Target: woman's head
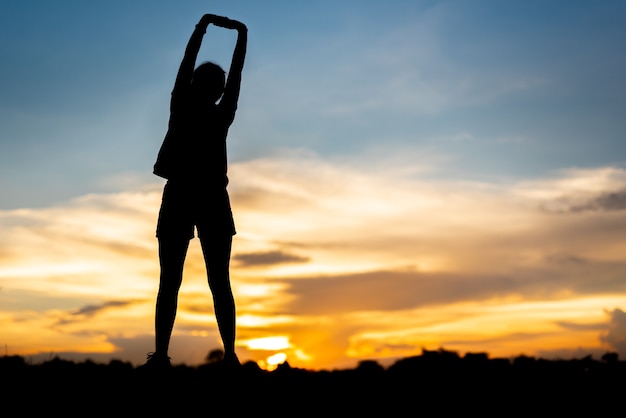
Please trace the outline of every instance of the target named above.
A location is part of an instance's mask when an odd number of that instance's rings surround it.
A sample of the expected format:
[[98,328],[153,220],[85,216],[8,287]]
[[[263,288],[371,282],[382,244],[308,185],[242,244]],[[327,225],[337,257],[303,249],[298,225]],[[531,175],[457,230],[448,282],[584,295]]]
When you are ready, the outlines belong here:
[[217,64],[210,62],[205,62],[198,66],[193,73],[192,82],[192,86],[194,90],[202,100],[206,99],[213,103],[217,102],[224,92],[225,84],[225,71]]

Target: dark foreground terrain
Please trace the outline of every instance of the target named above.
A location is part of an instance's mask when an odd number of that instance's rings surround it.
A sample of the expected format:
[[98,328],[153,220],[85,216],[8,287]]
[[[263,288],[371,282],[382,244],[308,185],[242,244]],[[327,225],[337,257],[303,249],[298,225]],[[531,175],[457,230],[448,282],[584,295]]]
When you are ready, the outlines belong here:
[[146,372],[120,360],[101,365],[89,361],[76,363],[57,358],[33,366],[17,355],[0,357],[0,413],[4,416],[99,416],[261,416],[282,417],[319,416],[450,416],[476,414],[483,416],[519,416],[525,414],[536,416],[595,416],[605,413],[622,417],[626,395],[626,362],[619,361],[615,354],[606,354],[601,361],[589,358],[561,361],[552,361],[520,356],[514,359],[489,359],[486,354],[468,354],[461,357],[452,351],[425,351],[422,355],[403,359],[386,368],[373,361],[364,361],[352,370],[314,371],[292,368],[286,362],[273,372],[266,372],[250,361],[235,371],[226,370],[217,362],[195,367],[177,366],[166,372]]

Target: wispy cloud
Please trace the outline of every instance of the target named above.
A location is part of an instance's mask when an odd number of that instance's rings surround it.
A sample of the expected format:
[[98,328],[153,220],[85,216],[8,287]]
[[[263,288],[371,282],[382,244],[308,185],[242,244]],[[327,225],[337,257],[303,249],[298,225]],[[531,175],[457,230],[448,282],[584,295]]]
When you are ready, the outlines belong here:
[[82,307],[75,311],[71,312],[64,318],[60,319],[57,323],[57,325],[66,325],[74,322],[91,320],[94,316],[110,309],[122,309],[137,302],[134,301],[107,301],[97,305],[87,305]]
[[309,262],[309,258],[287,253],[280,251],[264,251],[266,252],[243,253],[235,255],[234,259],[241,267],[258,266],[264,266],[280,264],[301,263]]
[[601,341],[607,344],[615,351],[619,353],[622,357],[626,355],[626,313],[621,309],[616,308],[609,312],[610,318],[607,329],[601,336]]

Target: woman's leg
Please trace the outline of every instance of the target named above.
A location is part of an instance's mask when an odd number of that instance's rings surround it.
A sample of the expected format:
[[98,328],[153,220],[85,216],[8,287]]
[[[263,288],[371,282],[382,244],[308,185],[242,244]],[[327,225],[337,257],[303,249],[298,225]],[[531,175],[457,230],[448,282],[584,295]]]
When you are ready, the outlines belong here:
[[206,237],[199,235],[207,271],[208,281],[212,294],[216,318],[224,347],[225,358],[236,358],[235,353],[236,316],[235,305],[230,283],[229,268],[232,240],[232,235],[228,234],[221,234],[221,236],[212,236]]
[[160,282],[156,304],[155,325],[155,353],[159,356],[167,356],[171,336],[176,315],[178,294],[182,281],[183,267],[189,244],[189,240],[184,238],[182,239],[159,238]]

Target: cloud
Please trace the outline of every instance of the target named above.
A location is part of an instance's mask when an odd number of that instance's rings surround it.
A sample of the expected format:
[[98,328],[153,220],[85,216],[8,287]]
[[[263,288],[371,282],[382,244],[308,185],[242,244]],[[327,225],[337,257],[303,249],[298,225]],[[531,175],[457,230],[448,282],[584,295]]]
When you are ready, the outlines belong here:
[[[332,364],[369,356],[411,355],[410,346],[434,348],[445,343],[462,350],[484,345],[484,350],[507,354],[518,343],[534,349],[559,350],[569,346],[599,346],[597,325],[606,306],[623,306],[626,302],[626,262],[623,243],[626,221],[619,210],[552,210],[565,207],[560,199],[566,196],[578,205],[626,189],[626,172],[616,167],[564,171],[545,178],[508,183],[436,178],[434,171],[415,164],[416,154],[325,159],[311,153],[292,153],[231,164],[230,192],[238,234],[234,237],[231,276],[240,320],[238,334],[242,339],[288,336],[295,357],[297,349],[316,359],[314,364]],[[158,254],[154,230],[162,186],[154,184],[122,193],[90,195],[48,208],[1,211],[0,220],[2,230],[0,280],[3,318],[7,341],[21,341],[23,352],[33,352],[38,344],[55,351],[116,351],[112,338],[132,339],[151,333],[158,280]],[[200,246],[193,240],[187,257],[175,331],[182,336],[215,335],[217,329]],[[604,344],[618,344],[615,330],[603,337]],[[40,336],[36,342],[25,330]]]
[[111,309],[123,309],[128,307],[133,304],[142,303],[137,301],[108,301],[97,305],[87,305],[75,311],[70,313],[66,317],[59,320],[56,325],[60,325],[61,326],[80,321],[85,321],[89,320],[94,316]]
[[286,253],[282,251],[265,251],[267,252],[243,253],[236,254],[233,258],[241,267],[258,266],[265,266],[278,264],[301,263],[305,263],[311,260],[307,257]]
[[[284,309],[289,313],[300,315],[318,315],[368,311],[399,311],[430,306],[443,306],[456,303],[481,301],[510,300],[540,301],[545,300],[567,300],[575,297],[610,294],[626,294],[626,284],[621,275],[613,275],[610,266],[604,266],[600,263],[594,263],[582,269],[576,264],[555,270],[549,266],[525,269],[501,275],[473,274],[391,270],[349,274],[283,278],[272,281],[285,287],[284,294],[291,296]],[[566,329],[598,330],[598,324],[578,324],[562,321],[557,324]],[[621,274],[626,271],[626,262],[616,269]]]
[[129,305],[134,302],[128,301],[109,301],[99,305],[88,305],[71,314],[78,316],[88,316],[86,317],[92,316],[98,313],[107,309],[112,308],[124,307]]
[[286,161],[266,159],[233,166],[232,197],[239,233],[235,248],[244,253],[273,250],[278,242],[281,251],[306,250],[306,256],[316,262],[285,267],[278,270],[288,275],[290,271],[302,274],[316,270],[325,273],[333,266],[333,272],[373,271],[412,266],[421,271],[444,271],[484,273],[488,275],[507,274],[513,269],[543,266],[565,258],[594,262],[623,260],[620,235],[626,232],[626,221],[615,212],[581,213],[543,210],[558,205],[561,196],[592,193],[601,194],[626,184],[623,170],[611,168],[559,173],[551,178],[507,184],[438,180],[408,171],[397,165],[387,168],[381,161],[366,168],[348,161],[328,162],[310,157],[296,158]]
[[610,192],[602,193],[585,204],[574,206],[569,210],[576,212],[581,211],[617,211],[626,209],[626,190],[622,189],[614,192]]
[[566,321],[556,321],[557,325],[565,329],[570,330],[589,330],[598,331],[602,330],[607,326],[603,323],[578,323]]
[[555,177],[546,179],[521,182],[515,192],[527,199],[534,200],[546,211],[561,213],[573,213],[591,211],[618,211],[626,208],[626,171],[616,167],[601,167],[592,169],[575,169],[563,170]]
[[519,285],[509,278],[503,277],[478,277],[429,273],[388,271],[378,271],[365,273],[335,276],[323,276],[304,278],[285,279],[289,286],[287,292],[294,296],[287,310],[303,315],[317,315],[367,311],[398,311],[427,306],[458,302],[464,300],[480,300],[500,296],[504,297],[519,292]]
[[601,335],[600,340],[609,347],[619,353],[620,357],[626,357],[626,313],[622,310],[617,308],[607,312],[610,317],[608,325],[608,330]]

